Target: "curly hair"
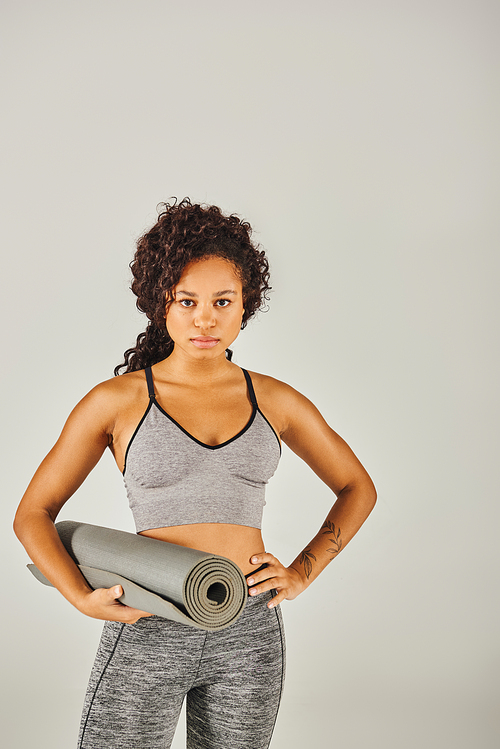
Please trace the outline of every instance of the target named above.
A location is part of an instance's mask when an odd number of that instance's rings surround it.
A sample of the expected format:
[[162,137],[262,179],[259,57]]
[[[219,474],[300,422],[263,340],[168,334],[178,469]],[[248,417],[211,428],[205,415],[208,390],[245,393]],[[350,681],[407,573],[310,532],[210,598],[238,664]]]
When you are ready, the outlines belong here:
[[[218,207],[191,203],[188,197],[179,202],[174,198],[174,203],[160,203],[158,222],[138,240],[136,253],[130,265],[133,276],[131,289],[137,297],[136,307],[148,316],[149,322],[145,331],[138,335],[135,346],[124,352],[124,362],[114,369],[115,376],[123,369],[127,372],[137,371],[167,358],[172,352],[174,345],[166,327],[165,319],[166,305],[173,300],[173,290],[179,282],[185,268],[191,262],[214,256],[226,259],[233,265],[242,283],[244,308],[241,329],[245,327],[248,321],[257,311],[265,306],[271,287],[269,283],[269,264],[264,252],[250,240],[252,229],[248,222],[240,220],[236,215],[225,216]],[[227,355],[230,360],[232,354],[229,349]]]

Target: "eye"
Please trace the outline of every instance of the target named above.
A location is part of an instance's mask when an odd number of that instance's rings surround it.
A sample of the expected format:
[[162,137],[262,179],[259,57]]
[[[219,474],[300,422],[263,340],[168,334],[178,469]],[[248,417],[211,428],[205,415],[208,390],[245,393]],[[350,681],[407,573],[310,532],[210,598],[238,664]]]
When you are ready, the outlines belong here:
[[220,299],[216,301],[216,305],[220,307],[224,307],[229,306],[230,302],[231,304],[230,300],[226,299]]
[[181,299],[183,300],[179,300],[179,302],[181,306],[189,308],[190,307],[194,304],[193,300],[189,299]]

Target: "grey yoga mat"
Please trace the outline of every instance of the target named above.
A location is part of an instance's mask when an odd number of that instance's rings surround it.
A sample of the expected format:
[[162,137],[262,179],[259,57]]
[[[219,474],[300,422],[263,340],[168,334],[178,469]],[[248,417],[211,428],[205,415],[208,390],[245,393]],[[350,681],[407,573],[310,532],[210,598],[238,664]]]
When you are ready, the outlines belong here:
[[[243,610],[248,594],[247,584],[239,567],[230,559],[123,531],[72,521],[61,521],[55,525],[61,540],[92,588],[109,587],[120,583],[125,593],[118,600],[129,606],[204,630],[218,630],[229,626],[237,620]],[[34,564],[27,566],[40,582],[51,585]]]

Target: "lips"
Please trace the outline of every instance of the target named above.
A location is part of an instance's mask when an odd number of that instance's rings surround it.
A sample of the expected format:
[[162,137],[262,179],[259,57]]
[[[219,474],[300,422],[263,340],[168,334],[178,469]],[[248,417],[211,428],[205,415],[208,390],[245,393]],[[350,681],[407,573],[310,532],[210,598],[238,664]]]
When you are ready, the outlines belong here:
[[198,336],[190,339],[193,344],[199,348],[211,348],[218,344],[220,339],[208,336]]

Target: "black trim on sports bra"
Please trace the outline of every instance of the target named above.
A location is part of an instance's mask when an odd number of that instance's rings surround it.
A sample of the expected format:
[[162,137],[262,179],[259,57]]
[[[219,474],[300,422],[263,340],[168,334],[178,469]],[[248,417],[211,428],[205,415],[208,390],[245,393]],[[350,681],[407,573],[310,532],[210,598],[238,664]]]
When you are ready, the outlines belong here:
[[134,431],[128,443],[125,453],[124,460],[124,464],[122,472],[122,475],[125,475],[127,465],[127,461],[129,450],[135,438],[147,416],[151,408],[156,401],[153,397],[150,401],[146,410]]
[[252,425],[255,419],[258,409],[253,407],[251,416],[246,425],[235,435],[224,442],[215,445],[211,445],[203,442],[196,438],[189,432],[166,411],[162,407],[156,400],[154,402],[158,410],[182,431],[187,436],[193,441],[203,447],[210,450],[217,450],[226,446],[241,437]]
[[251,403],[254,409],[254,411],[258,411],[267,423],[275,436],[279,446],[280,450],[280,455],[282,450],[281,441],[279,437],[274,428],[269,421],[258,405],[252,381],[250,375],[247,370],[241,368],[244,374],[246,381],[249,395]]
[[201,446],[210,450],[216,450],[226,446],[240,437],[251,427],[255,419],[257,412],[259,412],[269,426],[277,441],[281,453],[282,448],[280,439],[269,421],[259,408],[250,374],[245,369],[241,368],[246,380],[248,394],[252,407],[252,413],[246,425],[235,435],[224,442],[216,445],[209,445],[199,440],[192,435],[167,412],[162,407],[156,399],[154,388],[154,384],[151,367],[147,367],[145,370],[149,399],[150,399],[147,409],[136,428],[128,444],[126,449],[122,474],[125,474],[129,449],[152,406],[154,404],[161,413],[165,416],[193,441]]

